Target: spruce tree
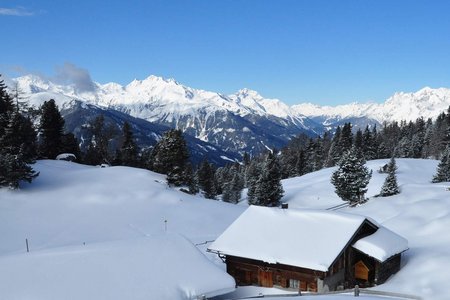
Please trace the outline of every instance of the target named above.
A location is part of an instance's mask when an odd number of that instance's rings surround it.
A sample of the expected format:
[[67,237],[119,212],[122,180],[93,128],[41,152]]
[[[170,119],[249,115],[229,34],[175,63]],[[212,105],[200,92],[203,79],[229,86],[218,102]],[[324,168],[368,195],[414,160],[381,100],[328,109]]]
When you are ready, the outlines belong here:
[[246,170],[245,179],[246,177],[246,185],[248,189],[247,194],[248,204],[253,205],[257,204],[257,200],[256,195],[257,184],[261,170],[261,167],[259,163],[256,159],[253,159]]
[[277,157],[271,152],[267,156],[262,168],[262,171],[256,183],[256,187],[255,196],[256,200],[255,204],[262,206],[269,206],[271,207],[279,205],[284,192],[281,182],[281,172]]
[[241,193],[244,186],[244,181],[238,167],[234,166],[230,168],[230,176],[231,178],[224,184],[222,196],[222,200],[226,202],[237,203],[238,203],[241,197]]
[[186,164],[189,158],[189,152],[185,141],[182,134],[181,130],[172,129],[172,130],[167,131],[155,147],[152,154],[153,170],[163,174],[167,174],[167,180],[169,185],[180,186],[186,183],[185,172]]
[[433,183],[446,182],[450,182],[450,148],[449,144],[446,148],[438,165],[436,173],[433,178],[432,181]]
[[336,130],[329,149],[326,164],[326,166],[330,167],[335,166],[340,159],[342,154],[342,149],[339,142],[341,138],[341,128],[338,126]]
[[0,80],[0,136],[3,135],[3,131],[6,127],[9,122],[9,119],[10,115],[13,111],[14,106],[13,104],[13,100],[7,91],[7,88],[3,80]]
[[70,153],[75,155],[76,159],[75,161],[80,162],[82,156],[78,140],[77,139],[73,133],[69,132],[70,133],[65,133],[62,137],[61,142],[62,140],[61,151],[63,153]]
[[215,186],[214,175],[214,170],[210,163],[209,163],[207,159],[203,160],[198,170],[197,171],[197,176],[198,184],[205,198],[211,199],[215,199],[215,198],[217,194]]
[[34,129],[31,121],[29,118],[25,117],[16,110],[11,114],[10,119],[8,124],[4,130],[4,134],[0,138],[0,145],[2,145],[0,152],[3,153],[8,153],[16,155],[20,154],[21,159],[22,159],[27,163],[33,163],[35,160],[37,155],[36,152],[36,133]]
[[26,163],[31,163],[35,161],[36,155],[36,134],[30,120],[22,115],[12,101],[6,90],[6,86],[0,80],[0,172],[0,187],[19,188],[19,181],[26,181],[31,182],[38,174]]
[[41,117],[39,129],[41,134],[40,136],[41,138],[39,146],[39,153],[40,157],[44,158],[55,159],[57,155],[61,152],[62,146],[62,137],[64,133],[64,120],[61,115],[55,102],[52,98],[50,101],[45,101],[41,108]]
[[188,188],[188,192],[191,194],[196,194],[200,191],[199,190],[197,178],[194,173],[192,165],[189,161],[186,165],[185,171],[185,175],[186,181],[185,183]]
[[116,127],[112,124],[107,125],[104,116],[101,114],[89,123],[89,131],[91,135],[91,139],[88,148],[85,159],[85,163],[95,165],[101,164],[102,163],[111,164],[111,158],[109,146],[110,140],[114,138],[117,134]]
[[353,147],[345,153],[338,164],[338,168],[332,175],[331,182],[335,187],[336,194],[343,200],[349,202],[350,205],[355,205],[364,202],[365,200],[364,196],[367,191],[367,187],[372,174],[372,172],[365,166],[365,162],[363,158],[359,156],[355,147]]
[[400,193],[400,190],[397,183],[396,172],[397,168],[395,159],[396,158],[392,157],[388,165],[388,174],[381,189],[380,196],[385,197],[395,195]]
[[25,181],[30,182],[40,174],[35,171],[25,162],[21,154],[14,154],[6,153],[4,154],[0,154],[0,186],[7,187],[14,189],[18,189],[20,181]]
[[135,167],[138,163],[138,147],[134,139],[133,134],[133,133],[128,122],[125,122],[123,126],[123,142],[121,147],[119,151],[121,153],[119,153],[122,165]]

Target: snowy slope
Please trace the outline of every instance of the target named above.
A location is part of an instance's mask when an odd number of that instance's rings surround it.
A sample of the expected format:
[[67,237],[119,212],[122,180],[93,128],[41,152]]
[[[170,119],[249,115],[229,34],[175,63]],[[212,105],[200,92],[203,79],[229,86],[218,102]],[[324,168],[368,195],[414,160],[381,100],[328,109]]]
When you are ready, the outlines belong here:
[[[380,174],[376,172],[380,166],[386,164],[389,160],[381,160],[369,161],[368,166],[374,171],[366,196],[371,197],[368,202],[358,207],[341,209],[340,211],[366,215],[386,227],[406,238],[410,249],[404,253],[404,265],[401,270],[384,284],[377,287],[375,289],[419,295],[426,299],[447,299],[450,294],[450,287],[447,283],[450,279],[447,271],[450,267],[450,236],[447,231],[450,226],[450,183],[431,184],[431,179],[436,170],[438,161],[414,159],[397,159],[398,170],[397,175],[401,193],[395,196],[374,198],[373,196],[379,193],[386,174]],[[331,173],[336,168],[329,168],[300,177],[284,180],[283,184],[286,194],[284,200],[288,202],[290,207],[305,208],[326,208],[343,203],[334,192],[334,188],[330,182]]]
[[[211,265],[205,255],[198,252],[191,243],[201,243],[215,239],[242,211],[242,207],[188,195],[167,187],[164,176],[144,170],[122,167],[99,168],[61,161],[43,160],[34,166],[41,174],[32,184],[24,184],[19,192],[0,188],[0,234],[2,238],[0,245],[0,299],[172,299],[186,299],[198,293],[212,293],[229,289],[235,285],[224,272]],[[164,238],[169,234],[182,235],[188,239],[189,243],[179,238]],[[29,240],[30,254],[26,254],[25,238]],[[73,293],[73,298],[62,297],[64,291]],[[27,272],[27,276],[20,276],[22,271]],[[28,290],[33,296],[29,298]],[[212,260],[218,259],[211,255]],[[91,273],[91,277],[84,277]]]
[[[159,241],[158,236],[169,234],[180,234],[195,244],[216,239],[245,209],[246,205],[233,205],[184,194],[167,187],[163,176],[144,170],[122,167],[98,168],[60,161],[45,161],[37,162],[35,168],[42,173],[32,184],[24,184],[19,192],[0,189],[0,266],[0,277],[4,278],[25,266],[49,267],[49,279],[53,280],[56,270],[50,261],[63,263],[95,260],[105,253],[110,253],[114,260],[123,252],[151,248],[156,244],[146,241]],[[388,160],[369,161],[368,166],[374,170],[367,195],[371,200],[357,208],[345,208],[340,211],[367,216],[391,230],[408,239],[409,250],[405,252],[402,269],[385,283],[374,289],[418,295],[426,299],[448,299],[450,288],[447,283],[450,277],[446,271],[450,266],[450,236],[447,231],[450,226],[450,183],[432,184],[430,180],[436,169],[437,161],[429,160],[398,159],[398,180],[402,193],[393,197],[373,198],[379,192],[386,175],[375,171]],[[334,167],[296,178],[284,180],[283,185],[286,192],[283,200],[289,203],[290,208],[308,208],[322,209],[343,203],[335,194],[329,181]],[[145,288],[136,290],[125,273],[117,275],[120,284],[108,285],[113,288],[134,290],[134,300],[145,294]],[[8,291],[10,296],[24,281],[9,281],[0,279],[0,291]],[[185,285],[181,292],[169,289],[172,293],[170,299],[185,299],[188,289]],[[203,283],[217,289],[214,271],[208,272],[212,276]],[[215,256],[210,253],[207,257],[223,269],[225,265]],[[43,287],[47,283],[43,273],[36,272]],[[181,284],[185,277],[171,277],[175,284]],[[25,254],[25,242],[28,237],[31,253]],[[137,273],[141,274],[142,266],[136,263],[133,267]],[[31,284],[33,276],[28,274],[25,281]],[[204,251],[209,243],[196,247]],[[168,274],[175,269],[167,267]],[[148,261],[142,253],[142,261]],[[109,299],[124,299],[118,296]],[[124,295],[122,291],[116,295]]]

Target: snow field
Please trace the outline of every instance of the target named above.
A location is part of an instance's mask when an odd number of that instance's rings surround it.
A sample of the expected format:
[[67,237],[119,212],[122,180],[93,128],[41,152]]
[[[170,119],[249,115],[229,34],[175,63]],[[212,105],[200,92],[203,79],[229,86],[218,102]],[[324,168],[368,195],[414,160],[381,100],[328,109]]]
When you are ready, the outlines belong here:
[[[78,284],[80,299],[89,299],[82,291],[100,290],[106,286],[112,289],[125,289],[108,299],[141,299],[147,292],[145,268],[156,260],[146,254],[156,243],[147,241],[160,241],[160,236],[182,236],[191,242],[187,246],[182,238],[174,238],[175,245],[187,253],[191,252],[193,244],[214,240],[246,209],[246,205],[233,205],[188,195],[167,187],[164,176],[144,170],[122,167],[98,168],[62,161],[43,160],[36,163],[34,168],[42,174],[31,184],[23,184],[20,191],[0,190],[0,278],[0,295],[15,295],[18,290],[35,287],[42,297],[33,299],[53,299],[41,288],[50,282],[62,292]],[[416,295],[428,299],[448,299],[450,292],[448,268],[450,270],[450,193],[447,189],[450,183],[430,184],[438,162],[431,160],[397,159],[397,178],[401,191],[399,195],[383,198],[373,196],[379,193],[386,175],[375,172],[389,160],[369,161],[367,165],[374,170],[367,195],[371,199],[366,203],[354,208],[345,208],[340,211],[365,215],[407,239],[410,249],[404,253],[402,269],[385,283],[374,289]],[[344,203],[335,195],[330,179],[333,167],[300,177],[284,180],[283,185],[286,192],[283,201],[289,202],[289,208],[305,208],[322,209]],[[199,281],[189,284],[184,281],[185,276],[171,276],[170,284],[156,280],[162,286],[160,299],[186,299],[199,292],[190,290],[192,286],[200,286]],[[79,274],[84,274],[82,268],[77,267],[84,261],[95,267],[103,262],[103,272],[117,277],[112,281],[105,280],[91,288],[84,285],[104,275],[100,273],[86,281],[77,279]],[[201,274],[186,276],[200,279],[206,290],[225,288],[217,285],[217,276],[209,267],[201,268],[208,279],[204,282]],[[111,273],[106,266],[115,263],[119,271],[126,265],[132,267],[141,277],[142,289],[137,288],[129,272]],[[181,264],[175,263],[156,267],[168,274]],[[123,254],[137,250],[136,257],[141,257],[134,264]],[[224,266],[216,255],[206,254],[223,270]],[[20,277],[23,273],[30,272],[30,267],[39,271],[32,272],[20,281],[13,280],[14,276]],[[25,253],[25,238],[29,239],[31,253]],[[62,274],[55,271],[58,265],[67,265]],[[341,299],[335,295],[319,297],[326,299]],[[208,243],[195,248],[205,251]],[[91,299],[101,299],[100,293]],[[196,269],[192,264],[187,267]],[[127,292],[128,297],[121,297]],[[181,258],[183,253],[177,253]]]

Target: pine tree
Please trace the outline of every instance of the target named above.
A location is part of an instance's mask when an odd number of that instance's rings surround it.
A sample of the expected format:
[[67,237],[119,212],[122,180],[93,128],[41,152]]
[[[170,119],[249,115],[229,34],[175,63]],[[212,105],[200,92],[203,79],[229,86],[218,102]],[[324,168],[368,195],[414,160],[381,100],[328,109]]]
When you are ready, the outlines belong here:
[[267,156],[262,168],[262,171],[256,183],[256,189],[255,196],[256,200],[255,204],[262,206],[278,206],[283,195],[284,191],[281,182],[281,172],[277,157],[271,152]]
[[381,189],[380,196],[385,197],[395,195],[400,193],[400,190],[397,183],[396,172],[397,168],[395,159],[396,158],[392,157],[388,165],[388,174]]
[[134,139],[133,134],[133,133],[128,122],[125,122],[123,126],[123,142],[121,147],[119,151],[121,162],[122,165],[135,167],[138,163],[138,147]]
[[440,161],[438,165],[436,173],[433,178],[432,181],[433,183],[446,182],[450,182],[450,146],[448,145],[444,152]]
[[351,149],[351,148],[353,144],[353,140],[352,127],[351,123],[345,123],[342,129],[339,140],[339,144],[341,153],[342,154]]
[[301,149],[298,153],[295,169],[296,170],[296,174],[297,176],[301,176],[307,173],[305,153],[303,149]]
[[77,139],[73,133],[70,132],[63,135],[61,141],[62,141],[61,150],[62,153],[69,153],[74,154],[76,158],[75,161],[80,162],[82,156],[78,140]]
[[11,114],[9,122],[4,131],[4,135],[0,137],[0,145],[2,145],[0,152],[4,154],[7,153],[11,154],[16,155],[20,154],[21,159],[28,163],[33,163],[35,160],[37,155],[36,152],[36,133],[33,127],[32,123],[30,119],[25,117],[16,110]]
[[167,180],[169,185],[180,186],[185,184],[186,180],[184,177],[186,165],[189,158],[189,152],[185,141],[182,134],[181,130],[172,129],[166,132],[159,142],[158,142],[153,150],[152,159],[153,165],[152,167],[154,171],[164,174],[167,174]]
[[0,187],[19,188],[19,181],[26,181],[31,182],[38,174],[26,163],[33,163],[36,157],[36,134],[30,120],[22,115],[19,111],[18,107],[15,106],[6,90],[6,86],[0,80],[0,172]]
[[377,133],[377,129],[375,125],[371,133],[368,126],[370,125],[367,125],[362,137],[362,143],[364,158],[367,160],[377,159],[377,148],[378,148],[376,139]]
[[246,170],[245,179],[246,177],[246,185],[248,189],[247,196],[248,202],[251,206],[257,203],[256,194],[257,184],[261,170],[261,166],[260,165],[256,159],[253,159],[250,163],[250,164]]
[[104,116],[101,114],[89,123],[89,131],[91,135],[91,139],[88,148],[85,158],[85,163],[94,165],[103,164],[101,163],[111,164],[111,158],[109,146],[111,140],[117,135],[117,131],[116,127],[112,124],[107,125]]
[[7,154],[0,154],[0,186],[7,187],[14,189],[18,189],[20,181],[25,181],[30,182],[40,174],[35,172],[24,160],[20,154],[13,155],[15,154],[5,153]]
[[57,155],[61,152],[62,144],[62,137],[64,133],[64,120],[61,116],[55,101],[53,99],[44,102],[41,108],[41,117],[39,129],[41,134],[41,140],[39,146],[39,155],[44,158],[55,159]]
[[335,166],[340,159],[342,154],[342,149],[339,142],[341,137],[341,128],[338,126],[335,132],[335,134],[332,140],[329,151],[328,150],[328,155],[326,163],[326,166],[330,167]]
[[198,184],[203,193],[204,197],[210,199],[214,199],[217,195],[214,179],[214,172],[213,168],[209,162],[205,159],[206,160],[203,160],[198,170],[197,171],[197,176]]
[[185,183],[188,188],[188,192],[191,194],[196,194],[199,192],[198,181],[197,183],[197,178],[194,173],[192,165],[189,161],[186,165],[184,178],[185,176],[186,181]]
[[93,141],[91,141],[88,146],[83,161],[84,163],[89,165],[93,165],[93,166],[102,164],[104,162],[103,157],[103,156],[100,150]]
[[365,163],[364,159],[358,156],[356,149],[353,147],[345,153],[338,164],[338,168],[332,175],[331,182],[335,187],[335,192],[341,199],[350,203],[351,206],[365,201],[364,196],[367,191],[367,187],[372,174],[372,172],[364,165]]

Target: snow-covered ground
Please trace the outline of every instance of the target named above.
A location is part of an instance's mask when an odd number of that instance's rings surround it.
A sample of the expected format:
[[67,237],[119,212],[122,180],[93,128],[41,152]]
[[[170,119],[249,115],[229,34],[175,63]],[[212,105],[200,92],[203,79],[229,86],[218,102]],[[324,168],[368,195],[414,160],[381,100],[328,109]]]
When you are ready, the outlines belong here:
[[[380,166],[386,164],[389,160],[376,160],[368,162],[368,166],[373,170],[373,174],[367,195],[371,199],[366,203],[356,208],[346,208],[339,210],[369,216],[379,223],[406,238],[410,249],[403,254],[404,265],[400,271],[384,284],[374,289],[418,295],[426,299],[450,299],[450,287],[448,283],[450,279],[450,231],[450,183],[431,184],[431,180],[436,171],[438,161],[415,159],[397,159],[398,170],[397,179],[402,192],[398,195],[387,197],[372,197],[378,194],[386,176],[377,172]],[[286,180],[283,185],[286,191],[286,199],[290,207],[302,208],[307,207],[322,208],[343,203],[334,192],[334,187],[328,182],[334,168],[326,169],[300,177]]]
[[[113,299],[143,299],[151,287],[161,286],[150,299],[188,299],[201,292],[226,289],[230,284],[217,267],[209,265],[190,243],[197,244],[216,239],[245,209],[245,205],[234,205],[188,195],[166,187],[164,176],[144,170],[122,167],[98,168],[62,161],[38,161],[34,167],[41,175],[31,184],[23,184],[20,191],[0,190],[0,299],[23,299],[24,291],[36,289],[40,294],[33,294],[25,299],[62,299],[57,292],[52,296],[51,291],[78,290],[83,299]],[[448,299],[450,292],[449,280],[450,258],[450,198],[449,183],[431,185],[430,181],[436,169],[437,161],[429,160],[397,159],[398,179],[402,194],[390,197],[373,198],[379,192],[386,175],[375,171],[388,160],[369,161],[368,166],[374,169],[367,196],[371,199],[357,208],[345,208],[341,211],[365,215],[408,239],[410,249],[404,253],[404,267],[384,284],[374,289],[416,295],[428,299]],[[329,180],[334,167],[283,182],[285,193],[284,201],[289,202],[289,208],[326,208],[343,203],[335,194]],[[223,270],[224,266],[216,256],[206,253],[207,257]],[[179,258],[169,258],[174,249],[180,249]],[[195,262],[182,266],[181,262],[193,256]],[[29,241],[30,253],[26,253],[25,238]],[[208,244],[197,246],[203,252]],[[324,299],[336,299],[337,296],[324,296]],[[89,276],[80,281],[80,273]],[[155,252],[166,256],[150,255]],[[96,271],[89,278],[90,270]],[[108,289],[108,295],[100,292]],[[160,272],[159,276],[149,276]],[[201,265],[197,271],[195,265]],[[111,270],[123,270],[116,273]]]

